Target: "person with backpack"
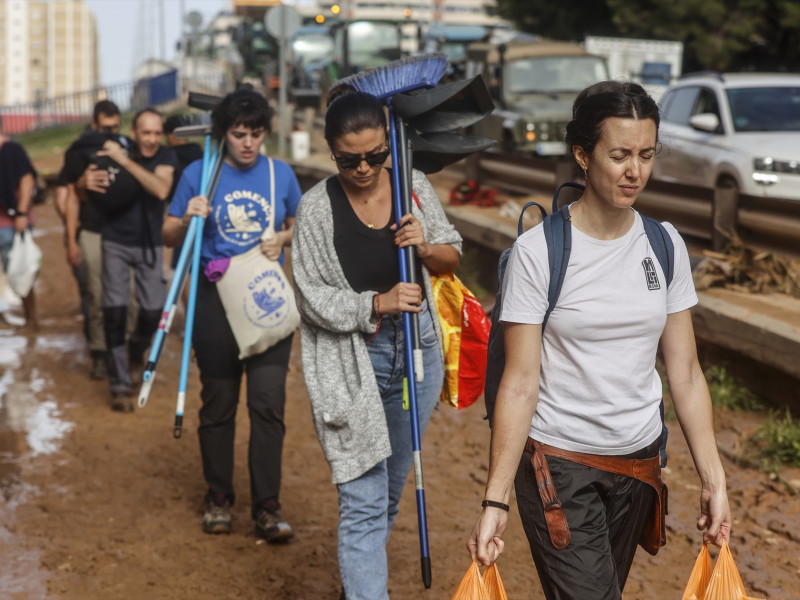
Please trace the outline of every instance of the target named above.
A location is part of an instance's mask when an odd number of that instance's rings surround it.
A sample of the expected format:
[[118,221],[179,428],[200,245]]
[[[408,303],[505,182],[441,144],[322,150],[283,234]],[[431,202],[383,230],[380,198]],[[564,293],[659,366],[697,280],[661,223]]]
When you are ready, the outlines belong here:
[[[236,498],[233,481],[235,428],[242,378],[246,374],[246,396],[250,423],[249,462],[251,514],[257,535],[272,543],[288,542],[295,532],[281,514],[280,494],[282,453],[285,431],[286,380],[294,332],[263,349],[244,355],[235,335],[242,330],[260,330],[259,323],[273,318],[266,311],[253,309],[252,321],[236,319],[224,300],[225,287],[232,280],[249,307],[259,287],[250,296],[247,283],[228,279],[235,261],[244,254],[284,263],[283,248],[291,243],[292,229],[301,192],[297,178],[289,165],[259,153],[274,113],[264,96],[250,89],[241,88],[225,96],[212,111],[212,136],[224,142],[225,152],[216,191],[210,199],[201,194],[202,161],[196,161],[186,167],[171,202],[163,228],[164,243],[173,247],[183,243],[194,215],[204,219],[192,343],[202,385],[198,432],[204,476],[207,486],[202,524],[205,534],[228,534],[232,528],[231,510]],[[268,266],[262,279],[271,279]],[[274,232],[270,239],[263,235],[265,231]]]
[[705,542],[720,544],[730,536],[732,522],[723,467],[716,447],[709,391],[697,358],[690,308],[697,303],[686,246],[673,226],[664,222],[670,258],[665,266],[641,215],[632,207],[648,181],[658,149],[659,108],[639,84],[606,80],[588,87],[577,96],[565,138],[567,147],[586,177],[584,194],[560,213],[569,242],[561,246],[566,268],[554,308],[549,308],[548,292],[552,277],[560,277],[549,261],[552,252],[553,216],[519,237],[509,255],[502,288],[502,306],[498,306],[505,344],[505,364],[494,407],[489,471],[482,511],[466,546],[471,554],[487,566],[502,553],[512,487],[544,593],[547,599],[620,599],[638,543],[653,555],[665,541],[666,490],[660,475],[659,448],[665,443],[662,407],[662,383],[656,368],[656,353],[661,346],[673,404],[701,480],[699,529]]
[[[420,171],[412,171],[412,187],[420,203],[400,219],[402,227],[397,228],[389,173],[383,165],[389,156],[386,116],[381,102],[370,94],[350,91],[337,96],[327,108],[324,134],[339,173],[318,183],[302,197],[295,225],[292,264],[301,325],[303,371],[310,398],[315,428],[338,491],[339,511],[338,542],[339,568],[344,589],[340,598],[351,600],[388,600],[386,547],[399,507],[399,502],[413,459],[410,415],[403,407],[405,367],[402,311],[418,313],[425,381],[416,385],[420,433],[424,431],[439,397],[444,377],[441,335],[429,272],[452,273],[459,264],[462,238],[450,224],[430,183]],[[400,282],[398,247],[416,246],[419,284]]]

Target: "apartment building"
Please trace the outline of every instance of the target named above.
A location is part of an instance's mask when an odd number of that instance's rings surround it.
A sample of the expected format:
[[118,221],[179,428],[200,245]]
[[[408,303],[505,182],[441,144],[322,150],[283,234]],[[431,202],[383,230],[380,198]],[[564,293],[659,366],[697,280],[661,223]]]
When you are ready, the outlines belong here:
[[50,98],[92,89],[99,84],[98,37],[95,19],[84,0],[1,0],[0,5],[0,106],[32,102],[38,98]]

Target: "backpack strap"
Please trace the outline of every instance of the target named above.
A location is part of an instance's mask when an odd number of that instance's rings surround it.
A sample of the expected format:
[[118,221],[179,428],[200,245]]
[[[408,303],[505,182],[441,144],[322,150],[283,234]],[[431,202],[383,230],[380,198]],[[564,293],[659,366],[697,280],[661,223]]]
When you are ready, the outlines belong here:
[[649,242],[665,274],[667,282],[667,288],[671,284],[674,273],[674,245],[672,240],[665,228],[661,223],[649,217],[641,215],[646,234]]
[[546,218],[543,224],[548,251],[548,259],[550,275],[550,280],[548,290],[548,307],[542,325],[543,331],[551,313],[555,307],[562,288],[571,251],[571,245],[572,241],[569,209],[566,205],[560,210],[554,212]]

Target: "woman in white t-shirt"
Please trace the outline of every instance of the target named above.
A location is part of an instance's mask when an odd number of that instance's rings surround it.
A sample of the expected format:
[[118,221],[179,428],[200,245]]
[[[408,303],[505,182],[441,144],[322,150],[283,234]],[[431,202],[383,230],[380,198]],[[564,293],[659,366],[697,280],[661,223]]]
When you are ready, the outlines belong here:
[[[565,142],[587,178],[581,198],[569,207],[573,244],[561,293],[542,334],[550,275],[543,226],[536,227],[517,239],[508,261],[500,319],[504,322],[506,361],[494,412],[489,479],[486,487],[484,508],[468,542],[468,549],[482,564],[491,564],[502,551],[509,499],[513,484],[523,524],[547,599],[620,599],[638,542],[653,554],[664,541],[659,534],[649,549],[643,540],[662,494],[658,453],[662,441],[661,380],[655,368],[657,348],[661,342],[673,403],[702,482],[698,525],[705,541],[719,544],[730,536],[731,519],[724,474],[716,446],[709,393],[697,356],[689,308],[697,303],[686,246],[672,225],[664,224],[674,246],[673,278],[669,286],[633,204],[648,181],[658,147],[659,112],[654,100],[638,84],[609,81],[594,84],[577,95]],[[622,475],[635,461],[649,476]]]

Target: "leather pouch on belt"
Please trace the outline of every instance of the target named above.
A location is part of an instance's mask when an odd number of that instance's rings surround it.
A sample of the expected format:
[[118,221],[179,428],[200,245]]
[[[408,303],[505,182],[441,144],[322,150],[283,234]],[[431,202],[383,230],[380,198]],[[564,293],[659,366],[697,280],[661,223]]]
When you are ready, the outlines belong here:
[[570,533],[567,521],[562,508],[561,503],[554,486],[546,458],[537,441],[533,441],[532,455],[531,460],[544,509],[544,513],[551,542],[556,549],[564,549],[570,544]]

